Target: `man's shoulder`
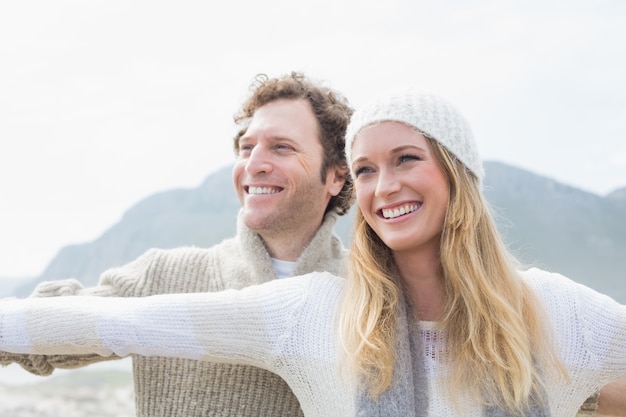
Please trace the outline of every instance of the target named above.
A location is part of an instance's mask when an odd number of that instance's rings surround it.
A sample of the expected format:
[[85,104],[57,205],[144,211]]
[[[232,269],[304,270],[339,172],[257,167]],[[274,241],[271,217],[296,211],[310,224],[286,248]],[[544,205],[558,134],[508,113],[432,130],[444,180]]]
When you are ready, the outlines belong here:
[[169,293],[180,293],[214,291],[221,290],[224,286],[221,281],[224,258],[237,257],[238,251],[238,245],[236,239],[229,239],[208,248],[189,246],[165,249],[155,248],[149,250],[138,258],[123,267],[111,269],[103,274],[101,282],[114,286],[118,295],[135,296],[142,296]]
[[150,254],[157,257],[163,257],[172,259],[190,256],[210,256],[214,255],[220,251],[229,250],[237,250],[240,246],[239,240],[235,237],[231,237],[209,247],[195,246],[182,246],[171,248],[153,248],[148,250],[145,254]]

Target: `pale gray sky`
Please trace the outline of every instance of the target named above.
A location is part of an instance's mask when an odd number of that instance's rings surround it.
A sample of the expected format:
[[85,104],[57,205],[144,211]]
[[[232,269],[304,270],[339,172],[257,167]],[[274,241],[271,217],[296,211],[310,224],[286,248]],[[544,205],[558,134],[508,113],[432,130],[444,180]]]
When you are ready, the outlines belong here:
[[394,0],[318,0],[309,2],[236,0],[230,2],[119,0],[95,1],[27,0],[0,4],[0,276],[39,275],[62,246],[94,240],[121,217],[126,209],[156,191],[199,185],[209,173],[233,161],[230,139],[235,131],[231,119],[255,74],[263,72],[273,76],[299,69],[343,92],[355,106],[379,90],[411,85],[445,95],[463,111],[472,124],[484,159],[502,161],[601,195],[626,184],[626,2],[619,0],[448,1]]

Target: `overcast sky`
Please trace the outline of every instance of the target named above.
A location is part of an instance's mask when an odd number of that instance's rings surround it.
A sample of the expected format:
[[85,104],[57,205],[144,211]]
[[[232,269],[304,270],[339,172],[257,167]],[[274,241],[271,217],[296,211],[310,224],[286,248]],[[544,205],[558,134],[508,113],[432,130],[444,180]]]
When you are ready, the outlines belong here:
[[622,0],[431,1],[411,0],[317,0],[306,3],[289,0],[180,1],[114,0],[101,1],[27,0],[1,3],[0,7],[0,276],[37,276],[63,246],[95,240],[138,201],[158,191],[199,185],[211,172],[234,161],[230,141],[235,130],[231,119],[257,72],[275,76],[297,69],[343,92],[355,107],[380,90],[410,85],[442,94],[458,105],[471,122],[483,158],[508,163],[602,196],[626,183],[626,3]]

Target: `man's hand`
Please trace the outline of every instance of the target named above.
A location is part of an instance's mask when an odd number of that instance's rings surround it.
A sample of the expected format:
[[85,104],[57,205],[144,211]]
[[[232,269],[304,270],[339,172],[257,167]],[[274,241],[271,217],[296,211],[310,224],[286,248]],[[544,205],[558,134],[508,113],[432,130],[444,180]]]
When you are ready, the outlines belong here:
[[598,415],[615,416],[626,416],[626,380],[621,380],[605,385],[600,392],[597,413]]

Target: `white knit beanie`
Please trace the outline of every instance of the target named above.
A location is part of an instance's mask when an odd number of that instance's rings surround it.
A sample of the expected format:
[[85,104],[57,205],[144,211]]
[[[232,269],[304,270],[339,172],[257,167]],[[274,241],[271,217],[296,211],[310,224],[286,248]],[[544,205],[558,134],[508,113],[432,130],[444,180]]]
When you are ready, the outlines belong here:
[[398,121],[415,128],[425,136],[437,141],[455,156],[482,182],[484,175],[483,167],[471,129],[468,122],[455,107],[440,97],[431,94],[423,93],[413,90],[404,90],[400,92],[391,92],[380,96],[363,107],[355,111],[348,126],[345,140],[347,163],[351,165],[351,150],[355,137],[363,128],[376,123],[386,121]]

